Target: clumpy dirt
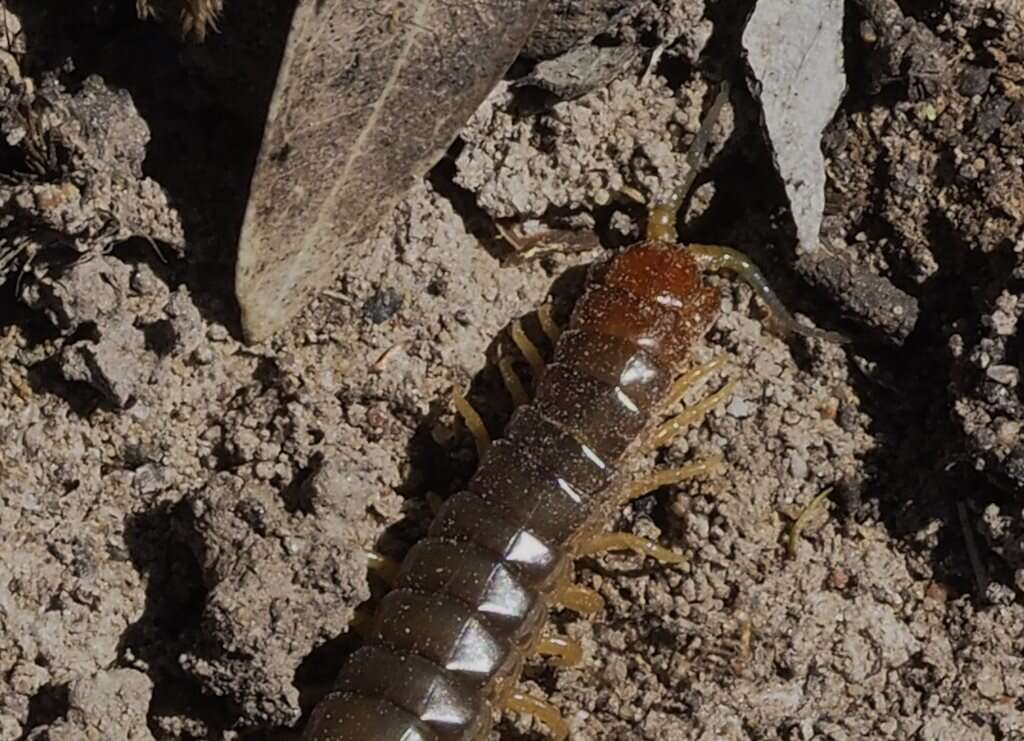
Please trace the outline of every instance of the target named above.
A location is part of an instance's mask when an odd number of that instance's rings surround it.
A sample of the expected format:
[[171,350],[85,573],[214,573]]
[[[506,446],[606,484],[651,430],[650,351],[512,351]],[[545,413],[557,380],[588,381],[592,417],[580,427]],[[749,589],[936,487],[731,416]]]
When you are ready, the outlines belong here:
[[[85,3],[67,18],[11,3],[0,112],[0,273],[0,714],[0,739],[289,739],[357,639],[349,626],[380,585],[367,578],[367,549],[398,556],[425,531],[428,493],[449,495],[473,472],[475,449],[447,402],[453,389],[468,389],[495,432],[510,410],[491,360],[510,349],[505,328],[551,296],[562,317],[580,288],[581,266],[639,237],[645,199],[671,186],[683,169],[685,149],[722,74],[736,78],[742,11],[735,3],[644,2],[625,15],[621,3],[593,3],[590,26],[601,42],[637,46],[617,78],[567,102],[522,84],[531,62],[517,64],[427,180],[416,187],[287,333],[259,346],[242,345],[230,294],[232,247],[261,122],[252,114],[269,96],[273,64],[238,62],[268,18],[260,3],[228,3],[217,34],[195,47],[134,16],[134,3]],[[1009,0],[953,0],[940,4],[860,0],[848,8],[845,51],[851,88],[824,142],[830,180],[824,240],[851,280],[825,281],[820,266],[798,265],[784,201],[749,98],[738,88],[716,132],[716,149],[680,224],[684,240],[732,244],[755,257],[787,303],[811,322],[850,334],[850,345],[778,337],[747,288],[719,277],[724,311],[694,357],[728,356],[730,363],[687,401],[736,379],[732,397],[640,469],[722,455],[721,475],[647,496],[627,508],[616,527],[653,537],[690,558],[678,569],[619,554],[580,562],[581,580],[603,594],[608,608],[596,617],[555,614],[556,628],[584,643],[586,660],[571,670],[531,663],[524,685],[562,710],[578,739],[1024,739],[1024,456],[1020,329],[1024,267],[1024,10]],[[547,28],[529,50],[536,59],[588,39],[578,13],[561,35]],[[520,741],[545,737],[529,718],[507,717],[493,738]],[[517,253],[550,228],[564,244]],[[811,501],[827,488],[826,504],[794,524]]]

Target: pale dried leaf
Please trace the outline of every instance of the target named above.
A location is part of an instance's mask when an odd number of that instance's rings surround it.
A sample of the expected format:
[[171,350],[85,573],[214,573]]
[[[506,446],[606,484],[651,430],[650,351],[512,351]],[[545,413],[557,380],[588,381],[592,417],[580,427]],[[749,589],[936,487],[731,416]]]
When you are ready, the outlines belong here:
[[817,249],[824,207],[825,168],[820,144],[822,132],[833,116],[846,87],[842,55],[843,0],[760,0],[744,32],[743,41],[750,67],[756,79],[766,127],[777,168],[784,182],[796,224],[800,250],[807,252]]
[[434,164],[516,55],[545,0],[481,0],[453,3],[442,0],[372,0],[299,0],[269,114],[240,239],[236,284],[245,335],[252,341],[267,337],[290,320],[333,276],[344,250],[364,238],[412,182]]

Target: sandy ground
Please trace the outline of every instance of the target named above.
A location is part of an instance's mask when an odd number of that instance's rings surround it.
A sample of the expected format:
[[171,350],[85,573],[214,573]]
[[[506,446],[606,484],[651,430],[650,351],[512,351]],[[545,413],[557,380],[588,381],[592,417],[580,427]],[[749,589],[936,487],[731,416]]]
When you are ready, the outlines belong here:
[[[558,101],[503,83],[480,109],[446,159],[409,194],[288,332],[261,346],[242,345],[230,287],[233,243],[274,59],[246,66],[237,54],[282,43],[260,30],[274,25],[274,9],[236,1],[204,47],[179,43],[161,27],[104,2],[62,15],[11,2],[23,25],[3,91],[2,256],[11,254],[0,310],[0,740],[288,738],[358,640],[347,632],[355,610],[380,589],[366,580],[366,549],[399,555],[425,531],[428,493],[455,492],[474,470],[474,446],[447,404],[452,388],[469,388],[492,430],[498,431],[510,408],[490,359],[509,348],[506,327],[551,297],[563,318],[579,289],[583,265],[638,237],[643,211],[625,192],[656,193],[675,181],[718,74],[736,58],[740,12],[731,3],[645,2],[616,38],[643,51],[616,79],[574,100]],[[625,555],[583,561],[578,571],[609,603],[596,618],[556,614],[554,624],[586,646],[584,664],[567,671],[531,664],[524,683],[562,709],[580,741],[707,739],[1024,739],[1024,450],[1018,321],[1024,309],[1024,9],[1009,0],[948,0],[937,10],[865,0],[848,9],[846,49],[850,91],[824,142],[830,179],[824,235],[832,255],[878,277],[874,286],[916,319],[895,323],[862,289],[793,266],[792,233],[751,100],[738,92],[717,131],[718,150],[686,212],[684,240],[726,243],[754,255],[786,302],[809,321],[850,334],[850,346],[778,337],[747,288],[721,278],[723,313],[695,358],[729,355],[729,366],[690,399],[737,378],[735,396],[641,468],[722,455],[721,476],[646,497],[626,509],[616,527],[654,537],[690,557],[684,568],[665,568]],[[578,235],[522,260],[495,225],[514,230],[574,229]],[[514,716],[501,721],[495,740],[542,739],[542,728]],[[829,504],[809,519],[791,553],[789,535],[800,509],[830,486]]]

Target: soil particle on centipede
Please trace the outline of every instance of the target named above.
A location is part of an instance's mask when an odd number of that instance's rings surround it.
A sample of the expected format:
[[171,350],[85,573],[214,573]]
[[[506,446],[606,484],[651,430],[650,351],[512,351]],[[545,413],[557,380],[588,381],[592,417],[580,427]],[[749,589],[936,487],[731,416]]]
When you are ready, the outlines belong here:
[[[533,310],[552,289],[564,309],[580,281],[561,278],[599,251],[517,261],[479,226],[489,215],[563,228],[567,219],[610,227],[606,243],[637,237],[640,212],[620,189],[629,185],[646,197],[675,179],[711,83],[689,65],[710,42],[701,3],[639,3],[641,37],[664,34],[661,61],[576,100],[519,116],[515,90],[499,88],[473,120],[454,156],[385,219],[377,236],[351,255],[333,286],[278,340],[246,349],[230,335],[217,274],[187,281],[152,254],[99,243],[88,261],[37,269],[23,277],[24,302],[0,332],[0,739],[282,739],[353,643],[343,634],[368,591],[363,550],[370,542],[397,556],[425,531],[427,491],[447,494],[473,471],[474,448],[448,408],[450,391],[468,384],[495,432],[509,405],[485,359],[510,320]],[[920,316],[904,350],[776,338],[746,289],[720,279],[724,312],[695,357],[729,354],[729,366],[689,398],[738,379],[735,396],[639,470],[721,453],[722,475],[636,501],[615,524],[687,554],[689,565],[668,569],[622,554],[580,563],[580,579],[603,594],[609,608],[591,619],[556,613],[553,624],[584,644],[586,660],[573,670],[530,664],[524,687],[558,705],[580,741],[708,739],[1015,739],[1024,730],[1024,624],[1019,486],[1020,360],[1020,185],[1019,10],[1003,0],[946,2],[944,12],[871,27],[859,22],[907,4],[862,1],[852,10],[860,40],[846,52],[853,93],[825,138],[832,193],[825,227],[833,248],[919,300]],[[739,133],[687,211],[698,237],[751,249],[788,302],[821,325],[841,319],[792,277],[779,194],[748,111],[725,116],[715,136]],[[143,173],[175,192],[172,202],[194,208],[182,183],[203,193],[236,165],[194,145],[222,123],[166,86],[164,108],[140,87],[129,91],[147,107],[93,90],[135,132],[143,115],[152,132]],[[214,210],[188,228],[187,263],[202,274],[215,251]],[[543,731],[522,717],[504,718],[494,741],[540,741]],[[808,518],[789,558],[789,529],[807,502],[831,485],[827,506]],[[63,358],[77,346],[103,356],[75,381]],[[123,152],[83,142],[90,168]],[[202,49],[187,52],[188,73],[177,81],[203,74]],[[163,200],[162,207],[147,233],[179,222]],[[63,45],[60,28],[30,25],[30,44],[50,34]],[[136,194],[147,182],[108,161]],[[964,522],[985,572],[971,567]],[[143,333],[141,341],[115,341],[124,325]],[[76,61],[84,76],[99,62],[84,51]]]

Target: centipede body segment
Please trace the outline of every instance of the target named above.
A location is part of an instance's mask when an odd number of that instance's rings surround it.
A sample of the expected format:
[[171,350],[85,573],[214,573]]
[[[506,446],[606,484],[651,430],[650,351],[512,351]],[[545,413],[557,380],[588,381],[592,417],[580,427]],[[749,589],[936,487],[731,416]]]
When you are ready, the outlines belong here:
[[414,546],[404,562],[394,590],[381,602],[368,641],[344,666],[335,692],[317,707],[306,734],[310,741],[474,741],[487,737],[493,718],[513,693],[524,662],[536,649],[550,608],[571,577],[571,559],[622,505],[623,482],[618,474],[625,453],[650,435],[661,419],[661,406],[683,368],[689,349],[714,321],[720,302],[716,291],[704,283],[695,259],[679,248],[659,241],[633,246],[597,270],[555,348],[553,364],[546,368],[532,403],[518,408],[503,438],[491,444],[466,490],[451,497],[439,512],[426,539]]
[[[553,362],[547,367],[517,326],[512,336],[540,378],[533,401],[519,405],[503,437],[492,443],[478,415],[461,399],[456,403],[474,434],[483,459],[466,488],[443,503],[425,539],[409,550],[391,592],[380,602],[366,642],[345,664],[335,688],[314,710],[305,734],[306,741],[481,741],[489,736],[495,715],[503,709],[533,714],[548,725],[554,738],[566,739],[569,727],[550,704],[516,692],[524,662],[536,654],[554,655],[560,663],[573,663],[580,655],[573,643],[544,634],[550,608],[562,606],[590,612],[601,608],[600,596],[572,582],[572,564],[575,557],[615,548],[629,548],[670,563],[681,559],[661,546],[627,534],[603,532],[623,503],[654,488],[708,473],[713,463],[698,463],[633,482],[622,475],[623,461],[634,451],[656,448],[726,395],[731,385],[665,424],[664,416],[703,370],[685,372],[690,349],[712,324],[720,309],[719,293],[704,281],[702,269],[733,271],[751,285],[785,329],[834,340],[837,336],[802,327],[789,315],[756,268],[734,249],[701,245],[690,250],[675,244],[675,215],[689,181],[650,213],[646,240],[596,267],[564,333],[542,314],[542,328],[555,342]],[[517,401],[525,402],[526,394],[507,364],[499,367]],[[704,146],[715,113],[726,97],[722,92],[696,138]]]

